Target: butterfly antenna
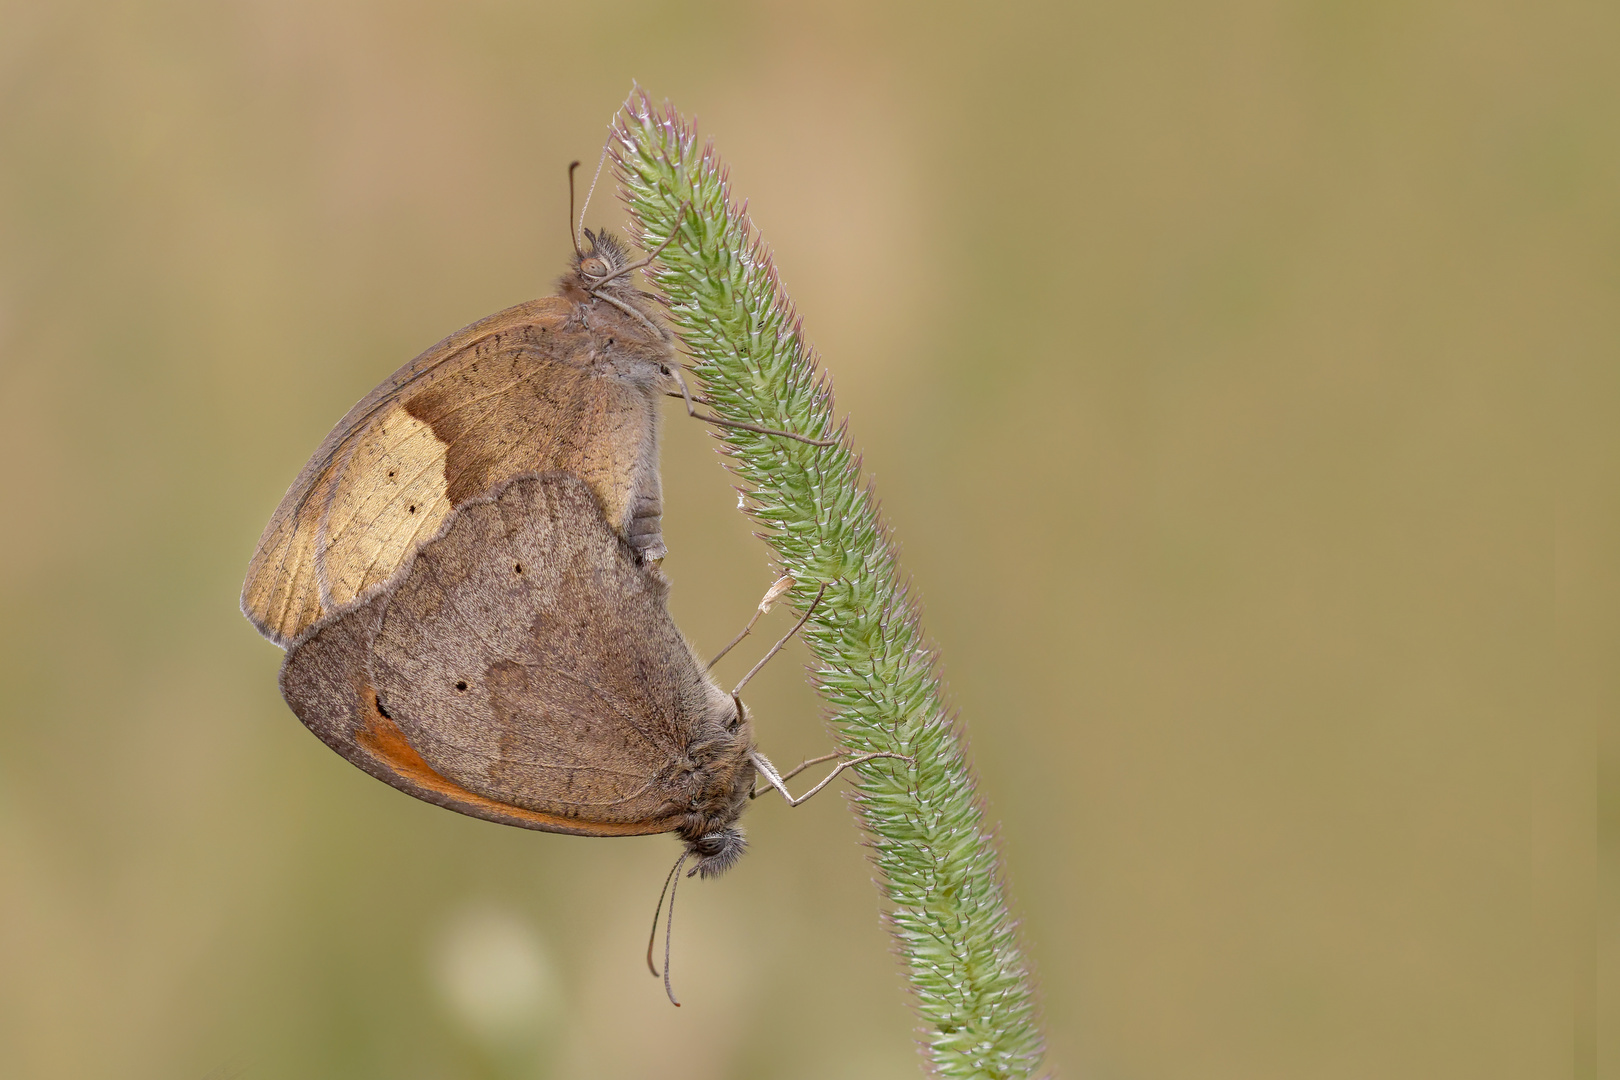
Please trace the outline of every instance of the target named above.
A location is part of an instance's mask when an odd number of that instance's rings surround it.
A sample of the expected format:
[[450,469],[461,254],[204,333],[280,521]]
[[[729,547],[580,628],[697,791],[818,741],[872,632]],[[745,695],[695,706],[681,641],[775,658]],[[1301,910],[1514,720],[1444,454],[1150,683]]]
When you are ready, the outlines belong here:
[[[670,978],[670,955],[672,935],[673,916],[676,896],[681,875],[677,872],[674,876],[670,891],[666,927],[666,938],[663,977],[667,996],[674,1006],[680,1007],[680,1003],[673,993]],[[680,869],[688,854],[684,851],[676,866],[676,872]]]
[[654,961],[654,951],[657,926],[662,909],[665,897],[670,889],[670,885],[686,856],[684,852],[667,876],[660,894],[653,919],[647,952],[647,962],[649,970],[654,977],[658,977],[660,972]]
[[580,219],[575,218],[575,191],[574,174],[580,163],[577,159],[568,165],[568,175],[570,199],[570,231],[572,243],[577,257],[584,258],[578,234]]
[[581,225],[584,217],[588,212],[590,203],[601,172],[606,160],[611,143],[611,138],[604,144],[601,155],[583,206],[580,212]]

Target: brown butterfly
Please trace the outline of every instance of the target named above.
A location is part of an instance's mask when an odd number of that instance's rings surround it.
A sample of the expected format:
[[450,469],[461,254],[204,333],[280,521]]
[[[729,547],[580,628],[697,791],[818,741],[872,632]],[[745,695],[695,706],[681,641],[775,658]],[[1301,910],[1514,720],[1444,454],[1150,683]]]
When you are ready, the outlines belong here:
[[705,875],[723,870],[741,854],[745,841],[735,825],[754,779],[752,730],[741,704],[716,686],[667,613],[665,579],[640,566],[634,548],[615,533],[588,484],[574,474],[554,472],[512,480],[456,509],[441,536],[422,545],[403,575],[367,599],[321,622],[292,644],[281,670],[281,691],[297,715],[315,734],[358,767],[416,797],[472,816],[544,831],[597,836],[679,832]]
[[599,499],[611,526],[647,562],[666,554],[659,527],[662,508],[658,458],[658,398],[681,389],[672,335],[655,316],[650,299],[630,283],[631,262],[614,236],[585,231],[587,243],[554,295],[511,307],[456,332],[404,366],[356,405],[328,436],[289,489],[261,536],[244,584],[241,609],[260,631],[283,647],[320,619],[390,579],[420,543],[435,535],[454,508],[517,475],[559,468],[581,476]]
[[653,299],[632,285],[631,272],[649,264],[676,236],[673,232],[657,250],[633,264],[614,235],[584,230],[570,271],[559,280],[557,294],[500,311],[447,337],[393,374],[350,410],[311,457],[271,517],[252,557],[240,600],[243,612],[264,635],[284,647],[321,618],[390,580],[420,543],[436,534],[454,508],[517,475],[559,468],[580,475],[597,495],[613,529],[630,543],[641,561],[656,564],[666,553],[660,526],[662,506],[658,460],[659,396],[681,396],[690,415],[712,424],[777,435],[823,447],[836,442],[697,413],[679,370],[674,337],[655,313]]
[[[603,837],[677,832],[686,846],[669,880],[689,857],[705,878],[731,867],[747,846],[737,820],[754,791],[756,770],[794,806],[805,801],[850,765],[896,754],[826,755],[781,775],[757,749],[739,690],[788,639],[780,641],[729,695],[719,689],[667,613],[667,581],[641,564],[632,545],[614,531],[590,487],[574,474],[552,472],[513,479],[455,509],[440,536],[421,545],[400,575],[370,596],[322,620],[291,644],[280,673],[282,695],[306,726],[351,763],[410,795],[474,817],[549,832]],[[806,766],[835,757],[843,760],[822,782],[795,799],[782,784]]]
[[848,758],[809,794],[793,800],[776,770],[754,748],[737,690],[726,696],[709,679],[665,610],[658,454],[659,396],[682,396],[689,415],[713,423],[825,446],[834,442],[697,413],[680,373],[673,337],[629,276],[663,249],[635,263],[611,234],[585,232],[557,294],[501,311],[452,335],[406,365],[350,410],[301,471],[263,532],[244,583],[241,609],[263,634],[290,650],[282,668],[282,693],[306,725],[353,763],[409,794],[473,816],[548,831],[598,836],[679,832],[704,876],[726,869],[744,850],[736,822],[758,772],[795,805],[863,757]]
[[[288,649],[280,677],[283,698],[322,742],[373,776],[419,799],[487,821],[580,836],[632,836],[675,831],[686,844],[665,889],[689,857],[704,878],[728,869],[748,846],[736,819],[753,796],[755,771],[796,807],[853,764],[897,755],[825,755],[781,775],[757,749],[740,690],[788,640],[783,637],[728,695],[716,685],[667,611],[664,575],[648,572],[630,543],[614,531],[587,483],[569,472],[517,477],[455,509],[440,535],[420,547],[398,579],[306,630]],[[795,799],[782,783],[809,765],[842,758],[826,779]],[[766,610],[786,579],[760,603]]]

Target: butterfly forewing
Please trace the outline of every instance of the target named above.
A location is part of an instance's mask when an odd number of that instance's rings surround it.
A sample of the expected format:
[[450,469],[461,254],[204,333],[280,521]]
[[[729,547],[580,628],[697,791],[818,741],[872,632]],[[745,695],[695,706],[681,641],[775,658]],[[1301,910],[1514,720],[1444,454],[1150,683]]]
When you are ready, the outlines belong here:
[[[242,609],[263,633],[284,647],[324,617],[392,579],[426,540],[435,536],[452,510],[514,476],[558,468],[580,474],[597,494],[612,529],[624,535],[633,516],[656,518],[661,510],[657,466],[657,390],[607,362],[635,331],[611,312],[586,319],[583,304],[549,296],[508,309],[457,332],[397,371],[350,411],[318,449],[285,496],[260,539],[243,588]],[[663,551],[655,529],[643,548],[656,557]],[[667,351],[667,342],[648,334],[641,348]],[[656,372],[656,360],[641,365]]]

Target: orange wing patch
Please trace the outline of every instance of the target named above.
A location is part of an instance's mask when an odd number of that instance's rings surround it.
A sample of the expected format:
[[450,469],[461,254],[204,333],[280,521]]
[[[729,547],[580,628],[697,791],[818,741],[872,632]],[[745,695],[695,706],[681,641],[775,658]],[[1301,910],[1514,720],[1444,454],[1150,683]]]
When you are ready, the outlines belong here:
[[424,800],[480,818],[550,832],[592,836],[652,835],[674,830],[681,822],[680,815],[627,823],[592,823],[518,807],[476,794],[434,771],[406,739],[394,721],[379,709],[376,692],[357,671],[354,684],[357,704],[362,712],[355,733],[355,744],[395,776],[392,784]]

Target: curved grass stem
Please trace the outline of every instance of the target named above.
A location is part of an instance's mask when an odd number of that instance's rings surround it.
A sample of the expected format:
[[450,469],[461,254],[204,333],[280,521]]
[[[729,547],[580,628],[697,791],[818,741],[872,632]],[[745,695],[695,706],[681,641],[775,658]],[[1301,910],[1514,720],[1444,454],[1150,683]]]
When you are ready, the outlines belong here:
[[[845,753],[901,755],[868,759],[855,767],[855,804],[887,901],[887,916],[909,979],[931,1071],[940,1077],[1009,1080],[1033,1075],[1043,1051],[1031,974],[1018,945],[993,838],[970,771],[962,737],[945,706],[934,653],[925,640],[872,492],[861,482],[859,461],[834,418],[831,394],[758,234],[731,198],[722,161],[671,107],[658,108],[638,90],[615,120],[612,155],[621,191],[644,249],[662,248],[648,270],[694,362],[691,369],[711,410],[733,425],[716,433],[729,449],[731,466],[750,492],[748,511],[794,584],[786,599],[809,616],[801,631],[817,664],[816,680]],[[804,441],[837,439],[830,447]]]

